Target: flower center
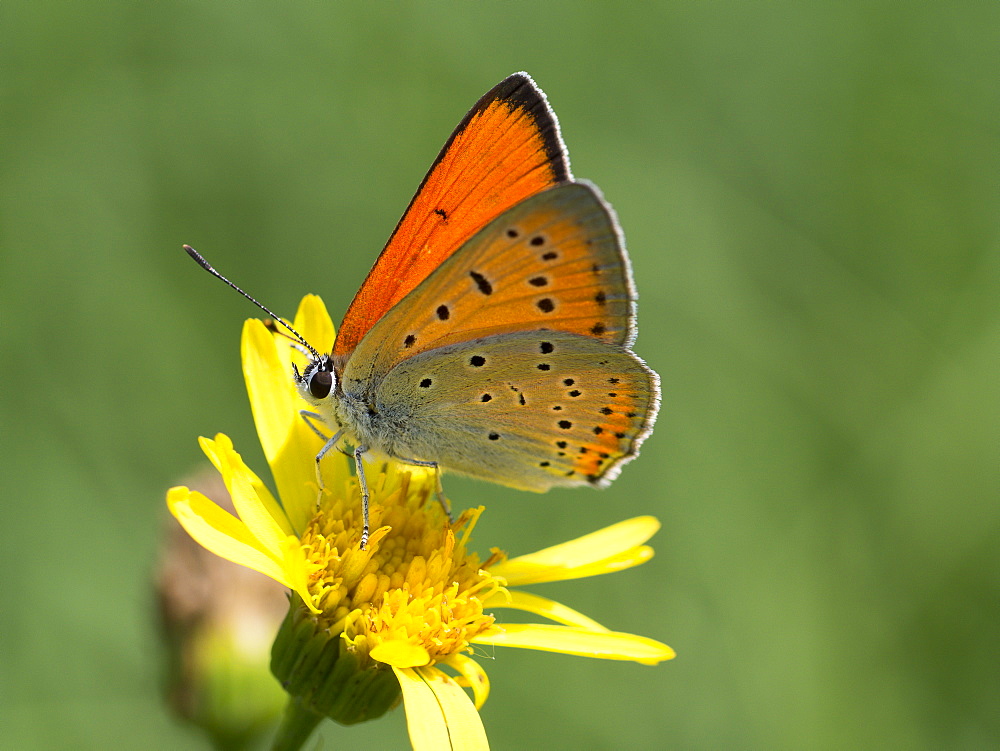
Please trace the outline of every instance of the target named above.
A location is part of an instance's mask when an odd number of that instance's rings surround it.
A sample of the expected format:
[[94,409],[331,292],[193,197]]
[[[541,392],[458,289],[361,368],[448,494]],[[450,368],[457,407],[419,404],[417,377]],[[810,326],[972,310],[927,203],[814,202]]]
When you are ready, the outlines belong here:
[[358,547],[361,525],[360,500],[353,478],[346,488],[323,490],[319,509],[300,539],[316,569],[309,587],[322,614],[316,619],[333,634],[342,633],[352,650],[365,659],[373,648],[390,642],[422,649],[433,664],[468,649],[470,640],[493,625],[494,617],[483,612],[482,602],[503,586],[486,571],[477,554],[467,552],[465,545],[483,508],[464,511],[453,523],[448,521],[433,492],[436,484],[433,474],[391,466],[368,480],[373,488],[370,513],[373,532],[364,551]]

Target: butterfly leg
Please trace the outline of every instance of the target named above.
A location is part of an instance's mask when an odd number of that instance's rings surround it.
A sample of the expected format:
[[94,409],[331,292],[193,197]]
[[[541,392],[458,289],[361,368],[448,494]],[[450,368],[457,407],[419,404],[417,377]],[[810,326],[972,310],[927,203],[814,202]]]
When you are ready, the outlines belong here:
[[332,448],[336,447],[343,434],[342,430],[337,432],[331,439],[321,430],[317,426],[312,420],[317,420],[322,421],[322,416],[317,413],[305,410],[300,410],[300,416],[313,432],[325,442],[323,447],[317,455],[315,460],[316,464],[316,472],[317,480],[320,491],[324,490],[324,485],[321,474],[320,467],[321,460]]
[[436,494],[438,501],[444,512],[449,523],[453,523],[454,519],[452,515],[450,502],[444,493],[441,477],[441,471],[437,463],[432,463],[434,464],[436,484]]
[[361,491],[362,508],[363,516],[363,526],[360,544],[362,550],[366,548],[369,535],[369,500],[370,496],[363,467],[362,454],[367,451],[367,447],[362,445],[355,448],[354,453],[356,468],[356,472]]
[[[322,420],[322,416],[314,412],[301,409],[300,414],[306,423],[325,443],[315,458],[316,473],[320,491],[321,493],[324,488],[321,472],[321,460],[332,449],[337,447],[345,431],[341,430],[328,439],[326,435],[314,424],[313,420]],[[369,500],[370,496],[361,458],[362,454],[369,449],[365,446],[357,446],[353,453],[362,497],[363,527],[360,547],[365,550],[369,535]],[[350,453],[341,448],[340,450],[345,454]]]
[[321,473],[321,460],[331,449],[337,446],[344,431],[338,431],[334,436],[328,439],[315,458],[316,475],[320,491],[324,490],[324,485]]
[[436,497],[450,523],[454,521],[451,512],[450,503],[444,493],[441,477],[441,471],[438,462],[412,459],[399,459],[404,463],[432,469],[434,470],[436,485]]
[[315,420],[322,422],[322,416],[317,413],[306,410],[300,410],[300,415],[304,421],[313,432],[325,441],[327,440],[326,434],[321,430],[317,426],[312,420]]

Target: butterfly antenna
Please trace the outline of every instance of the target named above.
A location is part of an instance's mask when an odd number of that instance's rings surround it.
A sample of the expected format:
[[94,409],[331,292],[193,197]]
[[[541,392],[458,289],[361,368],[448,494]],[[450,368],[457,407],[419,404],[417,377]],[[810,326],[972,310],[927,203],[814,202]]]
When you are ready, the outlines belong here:
[[261,303],[212,267],[200,253],[190,246],[185,244],[183,248],[202,268],[225,283],[269,315],[272,319],[286,328],[294,337],[300,343],[317,359],[321,358],[320,354],[289,324],[282,318],[274,313]]

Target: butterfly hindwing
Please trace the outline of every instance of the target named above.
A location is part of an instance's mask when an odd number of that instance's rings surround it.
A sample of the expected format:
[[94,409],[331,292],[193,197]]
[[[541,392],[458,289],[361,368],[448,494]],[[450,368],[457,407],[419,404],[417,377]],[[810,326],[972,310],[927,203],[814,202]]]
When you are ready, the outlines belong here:
[[519,73],[509,76],[480,99],[448,139],[349,308],[338,332],[333,354],[342,357],[350,353],[372,326],[478,230],[511,206],[546,188],[571,178],[568,159],[560,137],[557,120],[544,95],[527,74]]
[[619,345],[629,345],[634,337],[634,293],[618,227],[610,208],[591,185],[582,182],[558,185],[527,199],[492,222],[441,265],[422,284],[399,303],[366,336],[348,362],[343,374],[344,389],[351,390],[361,383],[375,382],[397,363],[431,349],[492,335],[543,329],[568,332]]
[[553,486],[604,485],[616,476],[620,465],[637,454],[638,446],[652,427],[658,405],[658,377],[626,348],[577,334],[552,331],[533,331],[489,337],[435,349],[410,358],[391,370],[372,395],[373,408],[385,417],[386,425],[400,425],[381,438],[394,456],[435,461],[448,470],[522,489],[543,491]]

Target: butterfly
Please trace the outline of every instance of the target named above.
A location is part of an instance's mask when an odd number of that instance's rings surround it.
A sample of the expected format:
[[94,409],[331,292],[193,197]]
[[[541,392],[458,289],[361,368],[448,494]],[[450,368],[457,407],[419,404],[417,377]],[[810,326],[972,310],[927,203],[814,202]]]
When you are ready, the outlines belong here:
[[[557,120],[543,93],[526,73],[514,73],[485,94],[465,116],[444,145],[343,318],[331,354],[319,353],[298,337],[309,353],[308,365],[293,374],[297,388],[314,410],[303,414],[333,431],[316,460],[335,447],[352,446],[365,516],[361,547],[368,537],[368,492],[363,463],[388,459],[472,477],[538,493],[557,486],[606,486],[636,453],[654,425],[659,403],[659,377],[630,349],[636,334],[636,295],[622,234],[614,213],[593,184],[573,178]],[[188,251],[218,276],[195,252]]]

